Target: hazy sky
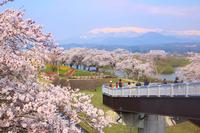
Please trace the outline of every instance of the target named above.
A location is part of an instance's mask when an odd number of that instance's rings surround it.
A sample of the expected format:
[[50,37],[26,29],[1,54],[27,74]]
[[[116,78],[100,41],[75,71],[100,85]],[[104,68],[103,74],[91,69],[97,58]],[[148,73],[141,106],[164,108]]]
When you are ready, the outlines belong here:
[[69,38],[76,37],[84,36],[90,34],[108,33],[123,32],[132,32],[130,31],[139,32],[153,31],[172,32],[177,34],[194,35],[200,35],[200,0],[15,0],[15,2],[10,3],[2,8],[12,8],[16,9],[25,10],[25,18],[32,18],[45,27],[45,31],[52,32],[56,39],[57,40],[65,40]]

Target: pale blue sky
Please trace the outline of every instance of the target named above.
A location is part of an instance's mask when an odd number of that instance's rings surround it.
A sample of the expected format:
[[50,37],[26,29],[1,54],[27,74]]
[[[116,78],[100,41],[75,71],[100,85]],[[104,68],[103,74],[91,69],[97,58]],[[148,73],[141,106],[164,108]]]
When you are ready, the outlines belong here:
[[[183,32],[198,35],[200,35],[200,0],[15,0],[14,2],[10,3],[3,7],[4,8],[25,9],[25,18],[31,18],[35,20],[43,26],[45,27],[45,31],[52,32],[56,39],[57,40],[65,40],[69,38],[78,37],[86,35],[95,29],[99,29],[96,31],[103,31],[100,29],[108,28],[112,28],[116,29],[122,27],[128,29],[124,27],[137,27],[155,29],[160,29],[163,31]],[[118,32],[122,30],[114,30],[114,32]]]

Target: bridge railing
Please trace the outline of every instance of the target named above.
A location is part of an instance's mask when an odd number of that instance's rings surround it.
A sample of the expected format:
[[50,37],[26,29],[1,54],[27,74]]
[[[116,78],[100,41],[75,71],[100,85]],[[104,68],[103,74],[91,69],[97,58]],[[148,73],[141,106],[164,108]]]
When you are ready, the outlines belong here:
[[194,82],[192,83],[181,83],[173,84],[155,85],[144,86],[134,87],[130,87],[116,88],[112,88],[107,85],[103,85],[102,88],[102,90],[103,94],[115,97],[139,97],[144,96],[148,97],[153,96],[161,97],[165,96],[170,97],[178,96],[182,97],[199,96],[200,96],[200,82]]

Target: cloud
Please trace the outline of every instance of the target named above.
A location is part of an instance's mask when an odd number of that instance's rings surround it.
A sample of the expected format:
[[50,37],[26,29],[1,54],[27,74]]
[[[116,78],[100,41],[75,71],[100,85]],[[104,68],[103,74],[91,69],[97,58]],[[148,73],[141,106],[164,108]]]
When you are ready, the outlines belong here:
[[92,29],[87,33],[84,35],[80,36],[81,39],[85,39],[94,37],[105,34],[112,34],[112,33],[120,35],[130,35],[128,34],[123,34],[126,33],[130,33],[134,35],[139,35],[150,32],[154,32],[161,33],[167,35],[185,36],[200,36],[200,30],[168,30],[157,28],[147,28],[132,26],[124,26],[120,27],[112,27],[96,28]]
[[130,26],[125,27],[125,26],[123,27],[113,27],[97,28],[93,29],[88,32],[89,34],[93,34],[94,36],[94,34],[107,33],[124,33],[128,32],[139,33],[156,32],[161,32],[161,30],[159,29],[149,28],[145,28]]

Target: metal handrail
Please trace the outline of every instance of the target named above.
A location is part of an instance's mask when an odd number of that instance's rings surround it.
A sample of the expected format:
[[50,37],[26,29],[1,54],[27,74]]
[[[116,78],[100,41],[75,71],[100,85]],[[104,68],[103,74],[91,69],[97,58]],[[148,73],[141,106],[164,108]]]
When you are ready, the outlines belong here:
[[151,85],[145,86],[131,87],[131,88],[126,86],[121,88],[112,88],[107,85],[103,85],[102,88],[102,90],[103,94],[108,95],[114,97],[139,97],[144,96],[148,97],[153,96],[161,97],[166,96],[172,97],[177,96],[185,97],[196,96],[200,96],[200,82],[192,82],[190,83],[183,83],[169,84]]

